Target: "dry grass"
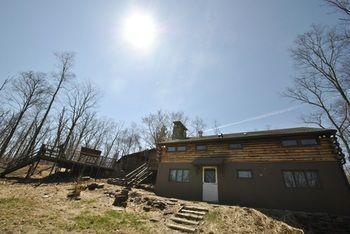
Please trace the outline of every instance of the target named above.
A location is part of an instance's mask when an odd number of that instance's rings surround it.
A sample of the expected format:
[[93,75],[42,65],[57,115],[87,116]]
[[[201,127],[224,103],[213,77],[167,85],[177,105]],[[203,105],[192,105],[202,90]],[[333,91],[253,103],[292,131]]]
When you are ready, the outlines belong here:
[[148,227],[143,223],[144,218],[140,215],[121,211],[110,210],[100,214],[93,214],[88,211],[83,212],[79,215],[74,218],[73,223],[65,226],[66,231],[81,231],[85,232],[88,231],[92,231],[98,233],[107,233],[116,232],[124,230],[135,232],[149,232]]
[[294,228],[280,221],[275,220],[254,209],[250,208],[244,208],[236,206],[229,206],[221,205],[215,207],[207,216],[204,224],[201,229],[206,232],[219,233],[303,233],[303,231],[299,229]]
[[[80,196],[82,200],[73,200],[67,199],[67,194],[73,191],[77,186],[74,182],[56,183],[51,182],[38,185],[38,181],[34,177],[34,182],[16,183],[17,179],[0,179],[0,233],[17,233],[21,232],[50,233],[64,233],[68,232],[77,233],[171,233],[175,232],[169,229],[165,225],[172,214],[177,212],[182,204],[207,207],[210,211],[199,228],[199,232],[208,233],[297,233],[301,231],[287,225],[287,224],[267,216],[255,209],[243,208],[237,206],[213,205],[201,202],[194,202],[179,200],[175,206],[169,206],[164,210],[153,210],[144,213],[142,200],[147,197],[161,200],[166,203],[167,198],[157,197],[154,193],[136,189],[131,190],[127,209],[121,209],[112,206],[114,199],[104,193],[122,189],[118,186],[106,184],[104,188],[92,191],[82,190]],[[150,218],[158,220],[157,222],[151,221]],[[85,186],[84,183],[78,186]],[[102,180],[98,182],[106,182]]]

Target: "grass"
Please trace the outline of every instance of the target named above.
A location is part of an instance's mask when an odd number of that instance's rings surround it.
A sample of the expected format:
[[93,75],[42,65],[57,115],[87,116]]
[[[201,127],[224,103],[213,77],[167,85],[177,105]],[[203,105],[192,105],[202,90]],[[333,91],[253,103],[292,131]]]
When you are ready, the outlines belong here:
[[73,224],[67,225],[66,228],[67,231],[78,231],[91,230],[100,233],[107,233],[116,231],[121,230],[135,230],[141,232],[148,232],[148,227],[146,227],[143,221],[143,216],[125,212],[112,210],[109,210],[102,214],[93,214],[89,212],[84,212],[77,216],[73,220]]
[[11,228],[13,226],[12,225],[21,223],[22,225],[27,220],[29,220],[23,217],[28,217],[33,213],[33,209],[35,205],[35,202],[31,200],[25,198],[15,197],[10,197],[8,198],[0,198],[0,212],[1,216],[0,221],[0,227],[6,228],[7,227]]
[[219,211],[213,210],[208,212],[205,217],[206,222],[211,226],[214,226],[219,229],[218,230],[222,229],[225,225],[225,223],[221,216]]
[[219,218],[219,212],[215,211],[210,211],[205,217],[208,222],[216,222]]
[[32,207],[35,205],[34,201],[25,198],[17,197],[11,197],[7,198],[0,198],[0,211],[2,217],[12,215],[13,213],[16,214],[25,212],[31,212]]

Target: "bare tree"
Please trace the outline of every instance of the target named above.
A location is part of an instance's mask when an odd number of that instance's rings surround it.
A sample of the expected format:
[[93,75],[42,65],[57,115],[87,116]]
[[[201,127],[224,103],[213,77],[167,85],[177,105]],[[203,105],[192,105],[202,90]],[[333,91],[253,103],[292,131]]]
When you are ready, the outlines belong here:
[[200,136],[199,135],[200,131],[201,132],[203,133],[204,129],[205,129],[206,125],[203,120],[203,119],[198,116],[196,116],[191,122],[191,130],[192,128],[190,135]]
[[336,102],[329,97],[329,93],[323,90],[323,88],[315,77],[303,77],[295,80],[295,87],[291,88],[288,88],[284,95],[300,102],[308,104],[314,107],[316,111],[308,116],[303,118],[306,123],[316,124],[320,127],[324,128],[330,124],[337,129],[337,134],[342,141],[346,149],[348,154],[350,154],[349,139],[348,131],[350,122],[349,107],[346,102],[342,99],[340,99]]
[[[300,102],[308,104],[313,107],[314,111],[307,116],[303,116],[303,120],[307,123],[316,125],[323,128],[328,127],[336,128],[338,136],[346,150],[348,155],[350,155],[349,140],[349,115],[350,101],[349,97],[350,83],[350,41],[345,31],[318,25],[313,25],[309,31],[297,37],[295,44],[291,50],[291,54],[299,71],[298,76],[295,80],[295,86],[287,89],[284,95]],[[342,1],[326,1],[331,4],[335,3],[339,3]]]
[[216,120],[214,120],[213,128],[212,128],[214,132],[214,134],[218,135],[222,132],[221,131],[219,127],[219,122]]
[[18,111],[13,122],[13,126],[11,126],[9,132],[2,143],[0,150],[0,158],[4,155],[11,140],[18,126],[24,115],[31,107],[41,105],[44,103],[44,97],[47,93],[47,87],[45,79],[44,74],[30,71],[31,72],[22,72],[19,77],[19,78],[13,81],[11,93],[9,102],[14,104]]
[[73,90],[70,90],[68,94],[68,106],[70,126],[69,127],[65,142],[63,144],[63,149],[66,150],[69,142],[70,142],[73,133],[78,122],[84,115],[87,112],[91,109],[96,106],[97,102],[98,96],[97,90],[89,83],[83,84],[74,86]]
[[56,56],[59,63],[57,65],[59,70],[58,72],[53,74],[53,78],[58,81],[51,96],[51,99],[41,120],[39,125],[36,129],[30,141],[26,150],[27,155],[30,151],[32,151],[35,145],[37,138],[45,123],[46,119],[47,119],[50,112],[58,94],[61,89],[66,81],[75,75],[71,72],[71,71],[73,64],[74,57],[73,53],[66,52],[62,53],[56,53],[55,56]]
[[190,119],[182,112],[168,112],[159,110],[155,113],[151,113],[147,115],[142,118],[142,122],[144,127],[143,130],[143,137],[146,144],[150,147],[155,147],[157,142],[160,142],[166,139],[171,137],[172,131],[171,132],[172,127],[174,121],[181,121],[185,126]]
[[325,0],[325,2],[339,11],[344,14],[348,18],[343,18],[342,20],[350,21],[350,4],[349,0]]
[[5,79],[1,85],[0,86],[0,91],[2,91],[5,87],[6,85],[9,81],[9,79]]

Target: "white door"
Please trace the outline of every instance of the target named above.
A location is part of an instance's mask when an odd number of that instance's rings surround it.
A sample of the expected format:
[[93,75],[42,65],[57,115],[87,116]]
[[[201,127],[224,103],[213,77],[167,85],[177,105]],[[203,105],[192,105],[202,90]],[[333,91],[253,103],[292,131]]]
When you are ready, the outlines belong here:
[[203,201],[212,202],[218,202],[218,191],[217,172],[217,167],[203,167]]

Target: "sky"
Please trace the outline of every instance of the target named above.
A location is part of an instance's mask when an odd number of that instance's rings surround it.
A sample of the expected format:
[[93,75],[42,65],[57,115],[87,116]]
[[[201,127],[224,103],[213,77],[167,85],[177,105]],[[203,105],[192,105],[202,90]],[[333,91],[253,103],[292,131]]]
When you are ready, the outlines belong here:
[[[0,81],[13,76],[19,72],[29,70],[48,72],[54,70],[55,60],[52,52],[61,51],[72,51],[76,53],[74,72],[80,81],[91,80],[102,93],[98,111],[100,115],[127,123],[140,122],[142,116],[161,109],[169,111],[182,111],[191,117],[200,116],[207,124],[207,129],[211,129],[215,120],[221,125],[226,125],[221,129],[223,133],[303,126],[300,116],[310,109],[281,96],[281,92],[293,83],[293,79],[297,74],[288,50],[292,45],[297,35],[306,32],[312,23],[333,25],[338,19],[321,0],[235,0],[219,1],[191,0],[169,1],[88,1],[84,0],[66,1],[38,1],[2,0],[0,6]],[[157,34],[150,49],[140,50],[130,45],[123,35],[123,29],[126,21],[136,10],[150,17],[157,28]]]

